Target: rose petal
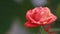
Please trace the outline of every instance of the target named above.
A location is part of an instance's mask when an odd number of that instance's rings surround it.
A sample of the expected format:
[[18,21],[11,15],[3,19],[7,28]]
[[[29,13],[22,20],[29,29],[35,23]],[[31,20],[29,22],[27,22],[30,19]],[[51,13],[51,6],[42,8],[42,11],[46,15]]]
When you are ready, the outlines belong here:
[[50,20],[48,20],[46,21],[50,24],[56,20],[58,18],[54,15],[52,14],[51,14],[50,18],[51,16]]
[[29,28],[34,27],[38,27],[38,25],[33,23],[27,22],[26,21],[25,26]]

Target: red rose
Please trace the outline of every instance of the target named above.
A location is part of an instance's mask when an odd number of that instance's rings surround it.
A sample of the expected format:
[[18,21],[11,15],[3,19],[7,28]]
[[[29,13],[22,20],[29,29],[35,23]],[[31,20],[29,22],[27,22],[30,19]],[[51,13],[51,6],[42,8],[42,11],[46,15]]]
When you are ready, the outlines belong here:
[[27,21],[28,20],[25,24],[25,26],[30,27],[36,27],[41,25],[50,24],[56,20],[58,18],[56,16],[52,14],[49,8],[45,7],[38,7],[36,8],[35,8],[31,10],[27,11],[26,16]]

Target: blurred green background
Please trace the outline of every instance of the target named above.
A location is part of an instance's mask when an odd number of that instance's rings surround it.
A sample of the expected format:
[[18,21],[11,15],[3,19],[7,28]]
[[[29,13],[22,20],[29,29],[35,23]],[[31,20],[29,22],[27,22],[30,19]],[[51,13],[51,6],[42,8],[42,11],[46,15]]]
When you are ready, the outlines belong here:
[[[18,23],[24,28],[27,30],[25,31],[27,31],[31,34],[37,34],[37,33],[39,29],[39,27],[37,28],[33,28],[29,29],[24,26],[24,24],[26,21],[25,15],[27,10],[31,9],[37,6],[34,6],[31,2],[31,0],[27,0],[17,1],[17,2],[13,0],[0,0],[0,34],[6,34],[6,32],[10,29],[11,25],[12,24],[14,19],[17,18],[18,18],[18,20],[22,22]],[[51,9],[52,13],[54,13],[58,18],[53,25],[55,29],[56,28],[59,28],[60,30],[60,0],[47,0],[47,3],[43,6],[45,7],[49,7]],[[59,33],[60,31],[56,31]]]

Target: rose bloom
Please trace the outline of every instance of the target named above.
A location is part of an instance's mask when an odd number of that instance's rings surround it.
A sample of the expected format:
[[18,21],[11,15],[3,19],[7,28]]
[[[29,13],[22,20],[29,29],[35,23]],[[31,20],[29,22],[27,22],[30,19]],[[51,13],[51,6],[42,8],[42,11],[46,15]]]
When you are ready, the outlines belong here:
[[34,27],[41,26],[46,24],[50,24],[56,20],[58,18],[53,14],[52,14],[49,8],[45,7],[37,7],[33,9],[27,11],[26,16],[27,21],[24,25],[27,27]]

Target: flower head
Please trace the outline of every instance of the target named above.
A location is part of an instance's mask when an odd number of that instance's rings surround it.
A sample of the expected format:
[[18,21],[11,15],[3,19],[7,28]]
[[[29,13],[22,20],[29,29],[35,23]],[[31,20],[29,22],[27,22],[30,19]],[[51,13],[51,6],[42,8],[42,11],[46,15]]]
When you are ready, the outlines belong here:
[[52,14],[49,8],[45,7],[37,7],[31,10],[28,10],[26,14],[26,19],[28,20],[25,24],[25,26],[30,27],[36,27],[40,25],[50,24],[56,20],[58,18],[56,16]]

